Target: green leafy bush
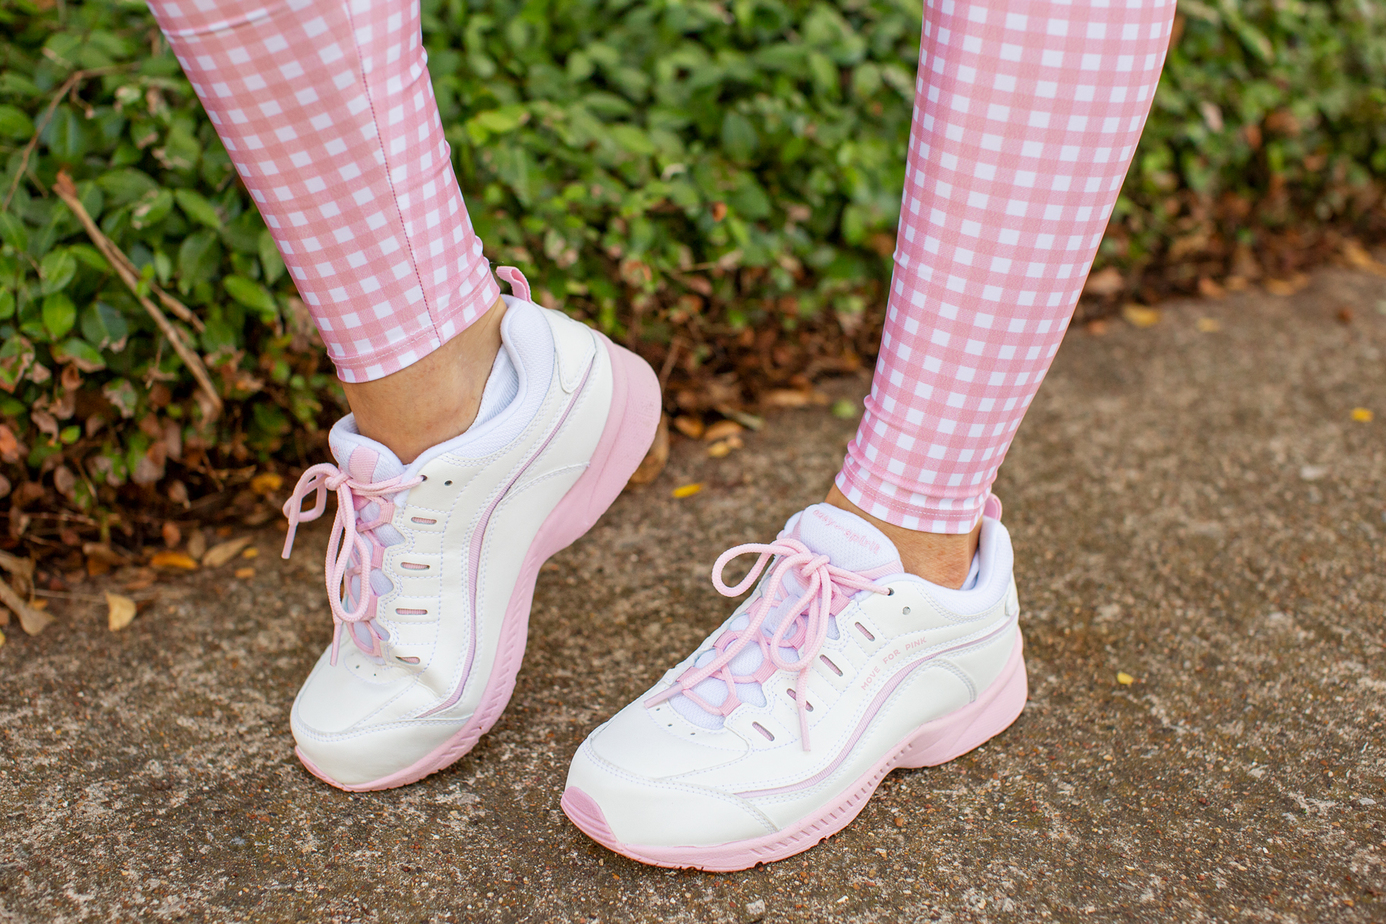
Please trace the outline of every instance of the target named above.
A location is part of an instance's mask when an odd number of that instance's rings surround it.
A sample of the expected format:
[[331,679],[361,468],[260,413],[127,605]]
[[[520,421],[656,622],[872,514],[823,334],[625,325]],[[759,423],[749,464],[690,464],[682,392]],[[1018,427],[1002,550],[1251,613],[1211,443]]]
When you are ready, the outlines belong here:
[[[433,79],[471,215],[495,262],[519,264],[544,302],[561,306],[642,350],[672,377],[681,406],[735,408],[759,387],[850,365],[873,347],[890,260],[910,120],[921,6],[918,0],[732,0],[726,4],[685,0],[424,0],[424,27]],[[342,410],[341,397],[271,240],[142,0],[9,0],[0,11],[0,191],[11,191],[0,219],[0,450],[15,508],[36,503],[51,487],[90,520],[126,501],[184,504],[277,459],[296,464],[321,449],[321,426]],[[1183,0],[1177,40],[1143,141],[1100,257],[1148,295],[1208,278],[1295,270],[1325,226],[1367,233],[1386,175],[1386,9],[1379,0]],[[52,190],[60,170],[74,178],[83,207],[141,274],[140,295],[162,288],[192,308],[191,319],[172,322],[204,358],[226,410],[213,421],[186,366]]]

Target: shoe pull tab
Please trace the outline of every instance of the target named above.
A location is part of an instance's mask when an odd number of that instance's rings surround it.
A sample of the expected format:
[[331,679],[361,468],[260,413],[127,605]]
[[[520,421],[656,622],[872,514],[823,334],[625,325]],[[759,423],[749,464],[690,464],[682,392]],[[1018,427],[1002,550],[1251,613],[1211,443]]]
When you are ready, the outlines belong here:
[[501,266],[496,269],[496,276],[510,284],[515,297],[527,302],[531,302],[531,290],[526,278],[517,267],[510,266]]

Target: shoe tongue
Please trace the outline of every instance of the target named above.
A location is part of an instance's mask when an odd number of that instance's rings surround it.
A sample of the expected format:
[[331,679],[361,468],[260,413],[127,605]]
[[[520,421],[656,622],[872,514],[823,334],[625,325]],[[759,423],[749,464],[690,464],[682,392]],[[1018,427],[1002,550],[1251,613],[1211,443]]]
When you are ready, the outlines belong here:
[[359,433],[355,430],[354,418],[350,416],[339,421],[331,430],[329,436],[330,447],[339,467],[348,473],[353,480],[364,483],[384,481],[402,474],[406,468],[395,454],[382,444]]
[[807,508],[790,519],[781,535],[798,539],[814,552],[828,555],[832,565],[861,573],[874,572],[879,575],[904,571],[896,547],[880,530],[859,516],[831,505],[820,503]]

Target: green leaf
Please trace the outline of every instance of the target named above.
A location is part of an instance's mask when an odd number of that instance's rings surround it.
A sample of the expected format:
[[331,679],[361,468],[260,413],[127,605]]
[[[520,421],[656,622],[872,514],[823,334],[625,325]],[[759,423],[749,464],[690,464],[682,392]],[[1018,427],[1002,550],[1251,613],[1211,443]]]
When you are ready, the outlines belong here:
[[112,206],[125,205],[158,190],[159,186],[152,178],[138,169],[127,167],[106,172],[97,178],[97,185],[110,197]]
[[75,276],[77,268],[77,260],[66,247],[48,252],[40,262],[40,273],[42,280],[42,294],[47,295],[61,291],[70,283]]
[[117,410],[123,418],[132,418],[138,409],[138,393],[131,382],[123,378],[118,378],[107,383],[102,389],[102,394]]
[[74,163],[80,160],[88,150],[86,134],[81,118],[69,106],[61,105],[56,109],[52,118],[42,133],[42,140],[46,143],[49,153],[64,163]]
[[82,312],[81,327],[84,338],[99,349],[111,349],[118,352],[124,348],[129,332],[129,326],[123,314],[117,309],[102,301],[95,301]]
[[90,344],[79,338],[69,338],[60,345],[53,348],[52,353],[54,360],[60,363],[71,363],[84,372],[96,372],[105,368],[106,364],[99,351]]
[[220,266],[222,255],[221,243],[213,232],[204,230],[189,235],[180,246],[178,257],[179,279],[179,290],[185,294],[190,293],[196,284],[213,281]]
[[272,285],[284,274],[286,267],[269,230],[264,228],[259,236],[258,245],[258,252],[262,270],[266,283]]
[[256,313],[263,320],[271,324],[279,316],[273,296],[265,287],[243,276],[231,275],[222,280],[227,292],[237,302]]
[[722,118],[721,137],[723,148],[730,158],[739,162],[747,162],[753,157],[759,144],[759,136],[748,118],[736,112],[728,110]]
[[72,328],[76,319],[76,308],[71,299],[63,293],[55,293],[45,297],[42,304],[42,314],[43,326],[53,341],[57,341],[64,337]]
[[138,230],[154,226],[165,218],[171,210],[174,204],[173,194],[169,190],[161,189],[151,195],[142,199],[131,211],[131,225]]
[[180,209],[193,221],[215,230],[221,230],[223,222],[212,203],[195,191],[188,189],[178,189],[173,193]]
[[32,137],[34,130],[33,122],[25,112],[11,105],[0,105],[0,135],[14,140],[26,140]]
[[18,216],[9,211],[0,212],[0,240],[21,252],[26,251],[28,246],[29,237],[27,228]]

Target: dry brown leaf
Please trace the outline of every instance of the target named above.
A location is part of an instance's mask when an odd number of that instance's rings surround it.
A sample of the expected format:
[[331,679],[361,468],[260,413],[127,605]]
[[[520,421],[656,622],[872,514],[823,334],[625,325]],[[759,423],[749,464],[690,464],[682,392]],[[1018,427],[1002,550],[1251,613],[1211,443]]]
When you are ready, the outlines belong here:
[[1212,299],[1221,299],[1227,294],[1227,290],[1215,280],[1209,277],[1203,277],[1198,280],[1197,287],[1199,295],[1205,298]]
[[250,488],[257,494],[264,496],[269,495],[278,490],[282,486],[283,480],[282,476],[273,472],[264,472],[251,479]]
[[236,569],[233,573],[236,578],[241,579],[247,579],[254,576],[255,570],[253,567],[245,567]]
[[1159,309],[1139,305],[1132,303],[1124,306],[1122,310],[1122,318],[1133,326],[1139,328],[1147,328],[1153,326],[1161,320],[1161,313]]
[[129,625],[136,615],[137,609],[135,602],[129,597],[109,592],[105,592],[104,596],[108,607],[108,626],[111,631],[117,631]]
[[108,545],[103,543],[87,542],[82,545],[82,551],[86,559],[87,572],[91,576],[97,576],[127,563],[127,558],[114,550]]
[[195,529],[188,539],[186,550],[190,556],[196,559],[201,560],[207,549],[207,545],[205,535],[203,531],[199,529]]
[[258,548],[252,546],[247,548],[241,553],[241,557],[245,559],[252,559],[258,556],[259,552]]
[[8,626],[10,622],[10,611],[6,608],[0,606],[0,627]]
[[1114,267],[1107,267],[1100,271],[1090,274],[1084,285],[1083,296],[1103,298],[1118,294],[1126,288],[1126,280],[1120,271]]
[[703,434],[703,439],[711,443],[742,432],[744,428],[740,423],[730,420],[720,420],[707,427]]
[[1386,276],[1386,265],[1374,259],[1369,251],[1358,241],[1354,239],[1347,239],[1342,243],[1341,252],[1346,261],[1352,266],[1382,276]]
[[1282,297],[1288,297],[1294,295],[1306,287],[1310,281],[1308,276],[1303,273],[1297,273],[1286,279],[1270,278],[1265,280],[1263,284],[1265,289],[1269,294]]
[[152,556],[150,560],[150,565],[156,568],[164,568],[186,570],[197,570],[198,562],[185,553],[176,551],[161,551]]
[[249,546],[252,541],[252,537],[242,537],[213,545],[202,557],[201,562],[204,567],[213,568],[219,567],[228,563]]
[[645,456],[629,480],[629,484],[641,485],[653,482],[663,470],[669,458],[669,442],[668,415],[662,415],[652,444]]
[[681,433],[691,439],[701,439],[706,426],[701,418],[689,415],[681,415],[673,419],[673,426]]
[[151,568],[139,568],[134,571],[130,578],[124,585],[124,589],[131,591],[136,591],[145,589],[151,586],[157,582],[158,577],[155,571]]
[[762,398],[762,403],[768,406],[784,408],[800,408],[808,406],[812,401],[812,392],[790,389],[774,389],[765,393]]
[[6,640],[3,631],[0,631],[0,648],[3,648]]
[[170,521],[166,521],[161,528],[161,536],[167,548],[171,549],[175,549],[181,544],[182,538],[181,531],[175,522]]
[[53,621],[53,617],[42,611],[41,606],[28,604],[14,590],[9,584],[0,579],[0,601],[17,615],[21,626],[28,635],[37,635]]

